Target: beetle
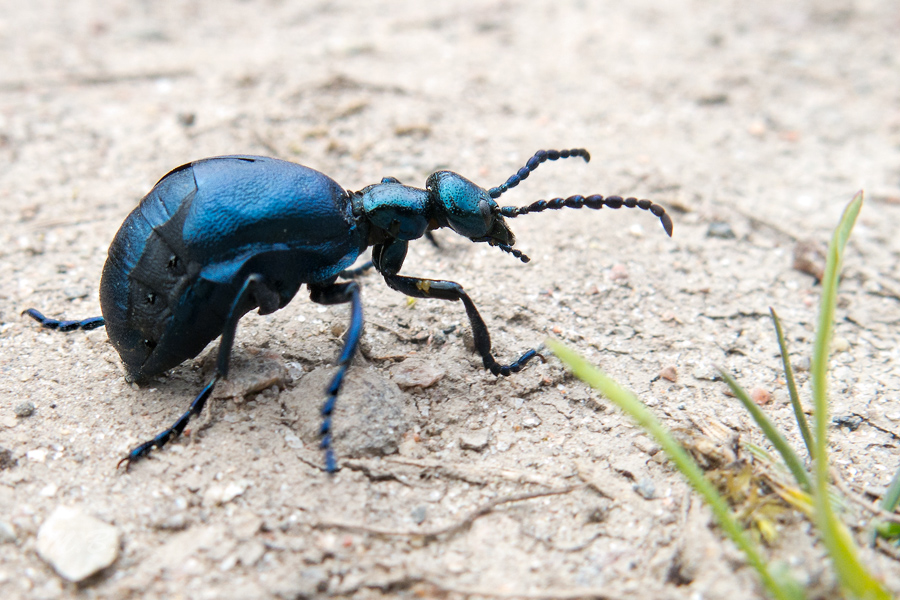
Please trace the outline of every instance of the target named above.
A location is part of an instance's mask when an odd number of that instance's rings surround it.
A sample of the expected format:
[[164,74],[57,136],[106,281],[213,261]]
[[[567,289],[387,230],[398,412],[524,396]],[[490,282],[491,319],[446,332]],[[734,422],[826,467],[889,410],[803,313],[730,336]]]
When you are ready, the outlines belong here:
[[[48,318],[33,308],[23,311],[46,328],[62,331],[88,330],[103,326],[124,364],[128,381],[142,382],[198,355],[211,341],[221,336],[214,375],[173,425],[130,451],[118,464],[128,467],[181,434],[192,417],[200,413],[218,381],[226,378],[237,325],[240,318],[254,308],[263,316],[286,306],[305,283],[312,301],[325,305],[351,303],[350,326],[336,364],[338,368],[325,391],[320,432],[326,470],[333,473],[338,467],[331,443],[332,416],[344,376],[357,349],[363,327],[363,310],[356,276],[374,267],[390,288],[415,298],[432,298],[463,302],[472,330],[476,350],[491,373],[506,376],[521,370],[539,351],[530,349],[508,365],[495,360],[487,327],[467,292],[456,282],[399,275],[410,241],[429,236],[434,229],[448,228],[474,242],[485,242],[527,263],[530,259],[514,247],[515,237],[505,219],[560,208],[641,208],[658,217],[669,237],[674,224],[662,207],[648,200],[596,195],[541,200],[524,207],[499,206],[496,199],[525,179],[543,162],[575,157],[591,160],[585,149],[539,151],[501,186],[485,189],[454,172],[443,169],[429,175],[424,189],[406,185],[390,176],[357,192],[347,192],[331,178],[309,167],[269,157],[237,155],[208,158],[180,166],[162,177],[122,224],[110,246],[100,285],[101,316],[69,322]],[[347,270],[369,246],[372,260],[358,269]]]

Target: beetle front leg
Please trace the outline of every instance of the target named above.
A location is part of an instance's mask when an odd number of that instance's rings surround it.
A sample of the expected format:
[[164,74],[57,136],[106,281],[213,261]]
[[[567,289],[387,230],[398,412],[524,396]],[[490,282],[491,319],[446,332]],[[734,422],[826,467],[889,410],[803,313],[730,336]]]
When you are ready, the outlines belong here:
[[356,352],[361,337],[363,326],[363,313],[360,295],[360,287],[355,281],[339,284],[309,285],[310,297],[313,302],[325,305],[351,303],[351,320],[344,346],[337,360],[338,370],[333,377],[326,390],[327,397],[322,407],[322,423],[320,428],[321,446],[325,453],[326,470],[332,474],[338,469],[332,445],[332,425],[331,420],[338,394],[348,367]]
[[156,436],[134,448],[117,464],[117,468],[125,463],[126,471],[130,464],[148,456],[152,450],[161,448],[173,438],[182,434],[191,418],[201,413],[216,384],[219,380],[227,378],[230,357],[233,346],[237,324],[241,316],[237,309],[250,298],[260,307],[262,313],[271,312],[277,308],[277,293],[266,285],[264,278],[257,274],[251,274],[245,280],[234,300],[227,315],[220,341],[215,373],[210,381],[194,399],[189,408],[173,425]]
[[476,349],[483,359],[484,366],[494,374],[508,376],[512,373],[520,371],[528,361],[539,355],[537,350],[533,349],[526,352],[518,359],[509,365],[504,365],[497,362],[491,352],[491,343],[489,333],[485,323],[472,301],[461,285],[455,282],[443,280],[435,280],[394,275],[384,275],[385,280],[389,287],[412,297],[423,298],[433,298],[449,300],[459,300],[463,302],[471,325]]

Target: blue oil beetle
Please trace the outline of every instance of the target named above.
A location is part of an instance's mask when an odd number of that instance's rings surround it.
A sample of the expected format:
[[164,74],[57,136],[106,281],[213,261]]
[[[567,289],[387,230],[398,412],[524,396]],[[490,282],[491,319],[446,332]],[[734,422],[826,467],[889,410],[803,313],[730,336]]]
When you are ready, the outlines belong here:
[[[540,200],[525,207],[499,206],[495,199],[527,178],[542,162],[574,157],[591,160],[585,149],[539,151],[502,185],[485,190],[457,173],[444,170],[429,175],[424,189],[405,185],[390,176],[357,192],[348,192],[326,175],[299,164],[258,156],[223,156],[196,161],[177,168],[163,177],[125,220],[111,244],[100,283],[101,316],[77,321],[49,319],[33,308],[23,311],[46,328],[62,331],[105,327],[126,368],[126,379],[140,383],[198,355],[214,339],[221,336],[214,375],[172,426],[129,452],[118,464],[128,466],[181,434],[192,416],[199,415],[217,382],[226,378],[238,320],[252,309],[266,315],[286,306],[305,283],[312,301],[321,304],[351,303],[350,324],[334,375],[325,392],[320,433],[326,468],[331,473],[338,467],[331,445],[332,415],[345,373],[359,345],[364,322],[359,285],[353,278],[373,266],[391,288],[412,297],[462,301],[483,366],[497,376],[519,372],[538,352],[530,349],[510,364],[500,364],[493,356],[488,329],[470,297],[458,283],[399,275],[409,243],[445,226],[474,242],[486,242],[528,263],[529,258],[513,247],[516,240],[505,219],[550,209],[639,207],[658,217],[670,237],[673,223],[662,207],[647,200],[597,195]],[[357,269],[347,270],[368,247],[372,248],[371,262]]]

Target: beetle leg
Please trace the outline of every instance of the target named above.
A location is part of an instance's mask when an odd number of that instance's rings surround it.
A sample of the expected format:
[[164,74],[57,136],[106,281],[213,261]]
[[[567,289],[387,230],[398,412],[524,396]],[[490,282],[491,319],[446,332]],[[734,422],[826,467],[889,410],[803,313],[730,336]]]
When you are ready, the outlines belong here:
[[351,269],[347,269],[342,271],[337,276],[344,279],[353,279],[364,274],[374,267],[374,262],[370,260],[365,263],[359,267]]
[[233,346],[237,325],[241,315],[237,309],[251,296],[257,304],[261,304],[259,299],[263,299],[262,304],[267,304],[274,293],[265,283],[264,278],[258,274],[251,274],[245,280],[229,310],[221,336],[216,365],[216,371],[211,380],[193,400],[188,410],[170,427],[153,438],[132,449],[126,457],[119,461],[117,468],[125,463],[126,471],[130,464],[147,456],[155,448],[160,449],[173,438],[181,435],[191,418],[201,413],[216,384],[219,380],[227,378],[230,357]]
[[331,444],[332,436],[331,417],[335,407],[337,397],[348,367],[356,352],[361,337],[363,326],[363,313],[360,294],[360,287],[356,282],[322,285],[308,285],[312,302],[327,305],[351,303],[351,320],[344,346],[337,360],[338,370],[333,377],[326,390],[327,397],[322,407],[322,422],[320,430],[321,446],[325,453],[326,470],[330,473],[337,471],[337,464]]
[[46,317],[34,308],[28,308],[20,314],[26,314],[36,320],[45,328],[63,332],[68,332],[80,329],[85,330],[90,330],[101,327],[105,325],[105,321],[103,317],[93,317],[81,320],[66,320],[62,321],[53,319]]
[[433,233],[431,230],[425,232],[424,236],[431,244],[434,248],[441,249],[440,245]]
[[455,282],[443,280],[435,280],[394,275],[384,275],[385,282],[393,289],[412,297],[423,298],[433,298],[449,300],[459,300],[463,302],[471,325],[476,349],[483,359],[484,366],[494,374],[508,376],[512,373],[520,371],[528,361],[539,355],[537,350],[533,349],[526,352],[514,362],[508,365],[501,364],[496,361],[491,352],[491,343],[489,333],[485,323],[472,301],[461,285]]

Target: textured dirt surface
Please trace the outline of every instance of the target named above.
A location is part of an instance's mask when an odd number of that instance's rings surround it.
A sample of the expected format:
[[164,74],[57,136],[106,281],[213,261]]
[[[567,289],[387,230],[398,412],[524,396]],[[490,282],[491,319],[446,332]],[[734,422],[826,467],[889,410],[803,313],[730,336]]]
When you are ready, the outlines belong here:
[[[675,219],[675,236],[667,239],[657,220],[642,211],[563,211],[523,217],[510,222],[531,264],[442,231],[439,250],[424,241],[412,245],[403,273],[459,281],[482,310],[499,358],[509,360],[551,335],[563,340],[638,393],[667,425],[695,437],[714,430],[762,444],[753,426],[715,374],[717,364],[736,374],[799,448],[767,310],[773,305],[783,318],[795,362],[808,362],[819,292],[815,278],[792,267],[797,242],[825,244],[844,206],[861,187],[868,196],[845,260],[831,382],[834,414],[860,426],[830,429],[837,471],[852,491],[877,495],[898,467],[900,258],[900,8],[891,0],[767,2],[464,2],[110,2],[37,0],[0,9],[0,448],[0,598],[592,597],[607,598],[748,598],[762,595],[754,575],[647,437],[551,358],[501,380],[481,370],[461,304],[433,300],[410,303],[373,274],[361,278],[368,326],[335,418],[342,471],[326,476],[315,438],[321,394],[349,316],[346,306],[319,307],[300,294],[288,307],[269,316],[248,315],[240,324],[232,379],[189,436],[124,472],[115,466],[126,451],[169,425],[206,382],[216,347],[141,388],[130,386],[103,329],[65,335],[42,330],[19,312],[34,305],[52,316],[85,317],[99,314],[97,288],[108,245],[125,216],[158,178],[177,165],[206,156],[240,153],[274,155],[319,169],[353,190],[389,175],[420,186],[434,169],[450,168],[487,187],[500,184],[539,148],[587,147],[594,160],[548,163],[502,200],[511,205],[578,193],[638,195],[662,203]],[[118,561],[79,586],[62,580],[35,552],[38,529],[58,506],[72,506],[116,528],[122,540]],[[777,521],[778,538],[766,549],[823,598],[836,595],[820,545],[805,518],[787,511]],[[866,549],[863,558],[898,593],[900,564],[884,552]],[[872,515],[851,502],[845,518],[861,528]],[[799,372],[803,396],[808,399],[807,372]]]

